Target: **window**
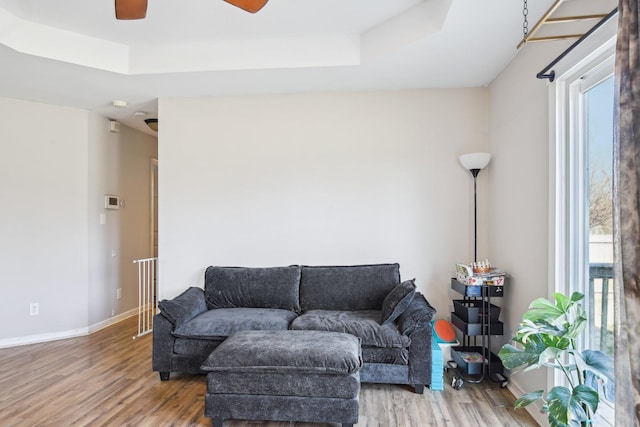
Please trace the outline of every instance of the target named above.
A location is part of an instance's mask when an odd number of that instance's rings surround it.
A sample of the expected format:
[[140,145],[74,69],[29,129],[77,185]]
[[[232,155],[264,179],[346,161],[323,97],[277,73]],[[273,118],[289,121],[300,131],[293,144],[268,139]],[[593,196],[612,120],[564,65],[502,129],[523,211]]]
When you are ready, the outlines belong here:
[[613,357],[613,246],[612,183],[613,125],[614,77],[609,75],[605,80],[595,82],[587,80],[583,82],[584,109],[582,118],[585,127],[584,140],[586,147],[585,194],[586,212],[588,216],[587,228],[588,242],[585,263],[588,267],[588,282],[584,288],[589,308],[590,327],[585,344],[587,348],[599,350]]
[[[603,351],[613,357],[613,289],[612,182],[614,83],[614,54],[611,46],[588,56],[570,71],[561,77],[555,86],[557,131],[555,153],[556,161],[555,180],[556,188],[555,207],[555,286],[557,291],[567,294],[577,291],[585,294],[584,305],[589,315],[589,327],[579,343],[580,347]],[[598,415],[613,424],[613,397],[603,388]],[[562,380],[556,377],[556,384]]]

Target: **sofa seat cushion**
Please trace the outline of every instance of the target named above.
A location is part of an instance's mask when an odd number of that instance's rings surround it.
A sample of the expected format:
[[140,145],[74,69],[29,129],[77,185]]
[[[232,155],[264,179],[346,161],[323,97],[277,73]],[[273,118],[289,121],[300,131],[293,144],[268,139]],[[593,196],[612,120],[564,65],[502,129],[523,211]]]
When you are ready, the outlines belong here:
[[221,338],[217,340],[210,339],[190,338],[181,338],[179,337],[175,339],[173,350],[174,354],[187,355],[201,355],[203,360],[219,345],[223,342],[224,338]]
[[352,374],[358,372],[362,365],[360,341],[352,335],[342,333],[311,331],[259,331],[241,331],[231,336],[215,349],[202,365],[201,370],[212,372],[240,372],[253,373],[260,372],[281,374],[286,373]]
[[213,309],[205,312],[175,329],[174,336],[215,340],[228,337],[239,331],[254,330],[287,330],[291,321],[298,315],[290,310],[254,308],[228,308],[226,309]]
[[362,355],[364,363],[374,363],[389,364],[408,365],[409,353],[407,348],[389,347],[390,348],[370,347],[362,347]]
[[380,325],[381,312],[377,310],[345,311],[323,310],[312,310],[302,314],[293,321],[290,328],[296,330],[308,330],[342,332],[353,335],[361,339],[363,346],[374,347],[395,347],[404,348],[409,346],[411,342],[410,338],[401,334],[394,324]]

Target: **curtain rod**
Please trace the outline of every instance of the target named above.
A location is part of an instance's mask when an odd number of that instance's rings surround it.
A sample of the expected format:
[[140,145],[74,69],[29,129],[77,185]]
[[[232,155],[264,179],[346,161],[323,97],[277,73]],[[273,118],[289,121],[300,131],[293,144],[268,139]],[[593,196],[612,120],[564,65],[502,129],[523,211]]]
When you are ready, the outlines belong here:
[[539,79],[549,79],[549,82],[553,82],[555,78],[555,71],[551,69],[560,61],[587,38],[603,25],[616,15],[618,11],[618,7],[616,7],[605,17],[595,25],[586,33],[567,49],[563,52],[540,72],[535,76]]

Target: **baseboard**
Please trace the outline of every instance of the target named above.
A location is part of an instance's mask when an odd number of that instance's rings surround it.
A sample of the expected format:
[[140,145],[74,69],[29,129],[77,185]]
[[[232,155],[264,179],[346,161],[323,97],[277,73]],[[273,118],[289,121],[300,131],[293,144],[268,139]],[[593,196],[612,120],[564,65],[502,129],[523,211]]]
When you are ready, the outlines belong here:
[[72,330],[48,333],[31,335],[27,336],[4,339],[0,340],[0,348],[6,348],[52,341],[88,335],[88,328],[79,328]]
[[7,348],[19,346],[39,343],[71,338],[89,335],[102,329],[126,319],[137,314],[138,309],[136,308],[126,312],[95,324],[87,327],[64,331],[40,334],[4,339],[0,340],[0,348]]
[[[524,408],[534,419],[539,425],[543,426],[548,425],[548,415],[542,411],[541,403],[536,403],[528,406]],[[521,389],[518,383],[510,380],[507,387],[507,389],[517,398],[527,393]]]
[[126,312],[89,326],[88,329],[88,333],[91,334],[133,316],[137,315],[138,311],[138,308],[135,308]]

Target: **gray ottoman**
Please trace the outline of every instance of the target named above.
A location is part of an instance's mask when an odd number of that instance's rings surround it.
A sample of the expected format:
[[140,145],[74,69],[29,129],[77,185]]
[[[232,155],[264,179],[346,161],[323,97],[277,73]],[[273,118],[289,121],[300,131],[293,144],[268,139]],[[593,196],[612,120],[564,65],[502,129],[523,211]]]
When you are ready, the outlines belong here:
[[231,336],[215,349],[200,368],[208,372],[205,402],[205,415],[211,418],[214,427],[221,427],[224,419],[290,421],[328,423],[340,423],[344,426],[351,426],[358,421],[360,381],[359,372],[362,362],[359,339],[349,334],[333,332],[289,330],[276,331],[249,331],[239,332]]

